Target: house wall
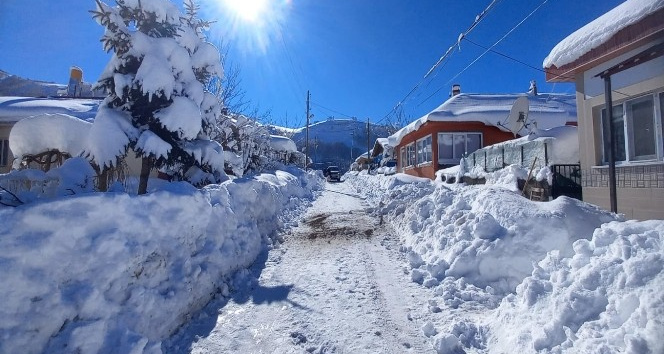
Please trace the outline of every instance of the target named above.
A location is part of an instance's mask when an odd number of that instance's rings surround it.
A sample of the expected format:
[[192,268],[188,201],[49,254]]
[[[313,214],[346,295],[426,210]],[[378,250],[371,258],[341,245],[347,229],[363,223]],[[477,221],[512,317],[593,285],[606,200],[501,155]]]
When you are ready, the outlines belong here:
[[489,126],[479,122],[444,122],[428,121],[421,126],[418,130],[403,137],[400,143],[395,149],[395,153],[398,162],[398,166],[402,166],[401,156],[400,152],[402,147],[414,142],[429,135],[432,135],[432,162],[412,167],[407,167],[399,171],[410,175],[434,179],[436,171],[443,167],[438,164],[438,133],[453,132],[475,132],[482,133],[482,147],[512,139],[514,139],[514,135],[509,132],[504,132],[493,126]]
[[[598,81],[602,79],[592,77],[598,73],[640,52],[644,48],[639,48],[611,61],[598,66],[576,77],[579,126],[579,151],[582,168],[582,184],[584,201],[597,205],[605,209],[610,209],[608,167],[603,161],[601,111],[605,106],[605,95],[597,93]],[[664,149],[661,123],[664,124],[664,113],[656,106],[656,129],[658,137],[657,158],[646,161],[617,163],[616,170],[618,212],[631,219],[664,219]],[[650,78],[635,83],[631,80],[622,79],[629,78],[632,69],[636,76],[642,76],[645,68],[637,66],[622,73],[612,83],[612,99],[614,105],[645,95],[664,91],[664,65],[658,67],[646,66]]]

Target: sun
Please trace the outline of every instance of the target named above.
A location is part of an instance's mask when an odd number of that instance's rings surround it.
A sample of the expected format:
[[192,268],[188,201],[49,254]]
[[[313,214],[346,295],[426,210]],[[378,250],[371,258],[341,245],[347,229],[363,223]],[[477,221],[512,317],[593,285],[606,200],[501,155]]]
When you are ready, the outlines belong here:
[[268,8],[268,0],[224,0],[228,8],[233,12],[239,17],[246,21],[250,22],[254,22],[258,20],[261,16]]

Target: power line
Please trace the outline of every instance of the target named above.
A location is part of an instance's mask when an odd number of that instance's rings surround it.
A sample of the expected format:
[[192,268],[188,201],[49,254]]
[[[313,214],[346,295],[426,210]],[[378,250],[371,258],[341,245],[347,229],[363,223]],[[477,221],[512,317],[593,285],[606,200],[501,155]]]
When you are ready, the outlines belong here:
[[537,7],[511,29],[497,41],[492,45],[488,48],[479,56],[469,64],[462,70],[449,80],[447,82],[444,86],[446,86],[453,81],[462,74],[469,68],[473,65],[494,47],[501,42],[507,37],[536,12],[545,4],[549,1],[545,0]]
[[[477,43],[467,38],[464,38],[465,40],[474,45],[489,51],[495,54],[503,57],[507,59],[523,65],[534,70],[547,74],[552,73],[542,68],[531,65],[525,62],[514,57]],[[570,76],[562,74],[556,74],[553,78],[561,78],[569,80],[576,80],[575,77]],[[611,91],[625,96],[629,96],[628,95],[617,90],[613,90]]]
[[[425,99],[418,104],[418,107],[427,101],[441,90],[446,87],[458,77],[462,74],[479,60],[507,37],[519,27],[544,5],[549,1],[545,0],[513,27],[491,46],[485,49],[485,51],[476,58],[464,68],[442,86],[435,91]],[[459,38],[459,41],[465,39],[469,41],[466,36],[464,36]]]
[[331,112],[334,113],[344,116],[348,118],[356,118],[353,116],[351,116],[338,111],[333,109],[328,108],[317,103],[312,101],[311,103],[313,104],[313,105]]
[[457,47],[461,40],[472,31],[501,0],[492,0],[490,4],[478,15],[476,16],[474,21],[468,29],[460,34],[456,42],[449,47],[446,51],[427,72],[421,80],[417,82],[415,86],[382,118],[375,123],[378,124],[385,120],[403,104],[420,86],[444,61],[446,61],[453,52],[454,48]]
[[449,47],[445,53],[431,68],[423,78],[427,78],[440,64],[444,60],[449,56],[454,48],[458,46],[462,39],[470,33],[486,16],[494,7],[496,4],[502,0],[493,0],[486,9],[479,14],[476,18],[472,25],[464,32],[459,36],[456,43]]

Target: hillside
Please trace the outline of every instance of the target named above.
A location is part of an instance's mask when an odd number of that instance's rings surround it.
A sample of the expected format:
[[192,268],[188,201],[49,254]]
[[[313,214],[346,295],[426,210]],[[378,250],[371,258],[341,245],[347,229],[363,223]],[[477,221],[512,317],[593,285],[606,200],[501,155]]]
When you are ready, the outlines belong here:
[[[360,155],[367,152],[367,127],[366,122],[352,119],[329,119],[324,121],[314,123],[310,125],[309,134],[311,157],[316,167],[321,169],[329,165],[337,165],[344,171],[348,169],[351,163]],[[303,151],[306,140],[306,131],[305,127],[293,129],[274,126],[269,126],[270,130],[273,134],[286,135],[295,141],[299,151]],[[389,127],[382,125],[370,124],[370,132],[369,141],[372,149],[377,138],[390,136]]]
[[26,79],[0,70],[0,96],[16,96],[31,97],[56,96],[59,90],[66,89],[67,85],[28,79]]
[[[0,96],[40,97],[59,96],[59,92],[66,92],[67,86],[68,85],[23,78],[19,76],[8,73],[4,71],[0,70]],[[84,82],[83,81],[81,97],[92,97],[95,95],[92,90],[92,84]],[[66,75],[63,75],[63,81],[67,80]]]

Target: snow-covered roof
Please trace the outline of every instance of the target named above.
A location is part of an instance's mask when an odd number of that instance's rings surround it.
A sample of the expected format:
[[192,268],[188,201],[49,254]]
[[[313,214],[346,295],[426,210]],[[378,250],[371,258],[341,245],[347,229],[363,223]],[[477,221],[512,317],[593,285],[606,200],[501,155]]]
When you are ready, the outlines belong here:
[[377,138],[376,140],[378,143],[379,144],[384,147],[387,145],[389,145],[389,139],[387,138]]
[[564,39],[554,47],[548,56],[544,59],[543,68],[549,68],[553,66],[560,68],[565,65],[573,62],[592,50],[607,42],[610,39],[618,32],[626,27],[635,23],[652,13],[660,9],[664,8],[664,0],[628,0],[576,31]]
[[44,114],[66,114],[84,120],[92,120],[95,116],[101,100],[97,99],[71,98],[56,98],[54,97],[44,98],[5,96],[0,98],[0,123],[14,123],[24,118]]
[[296,143],[295,145],[294,141],[286,137],[277,135],[270,135],[270,145],[273,150],[277,151],[296,152],[297,150]]
[[389,144],[396,147],[403,137],[417,130],[428,121],[443,122],[480,122],[490,126],[494,126],[504,131],[509,131],[506,127],[509,114],[512,107],[517,98],[525,96],[529,102],[529,110],[528,119],[536,122],[539,129],[548,129],[564,125],[569,122],[577,122],[577,117],[575,96],[564,94],[549,94],[527,95],[522,93],[512,94],[481,94],[463,93],[452,97],[434,110],[404,127],[389,137]]

